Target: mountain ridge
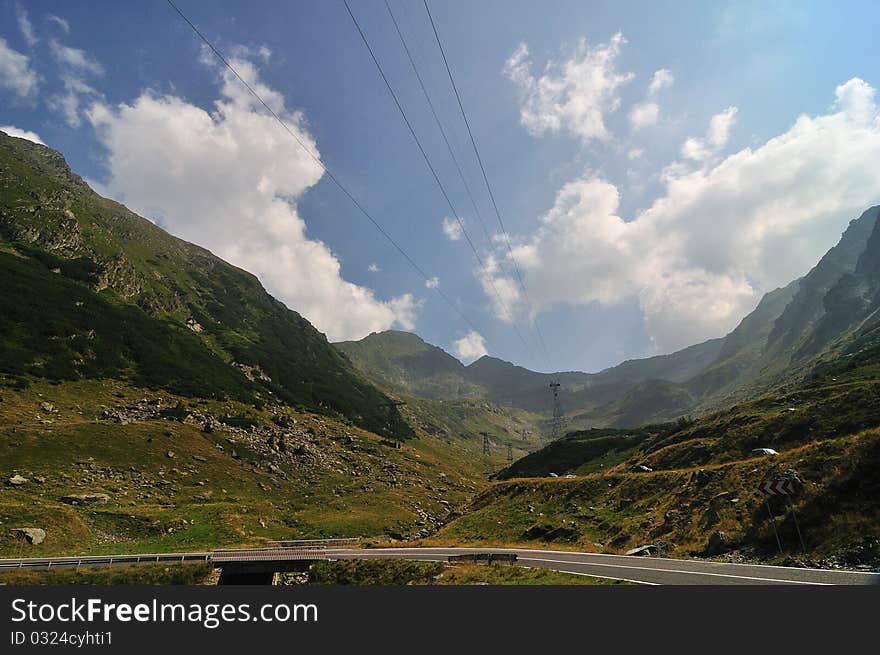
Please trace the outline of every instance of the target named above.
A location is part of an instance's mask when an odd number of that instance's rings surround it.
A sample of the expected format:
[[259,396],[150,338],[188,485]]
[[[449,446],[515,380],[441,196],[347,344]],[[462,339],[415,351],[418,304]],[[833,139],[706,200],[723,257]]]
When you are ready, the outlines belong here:
[[694,413],[708,412],[809,375],[815,360],[833,341],[853,329],[852,316],[867,317],[880,303],[875,287],[867,288],[865,279],[880,268],[880,261],[865,254],[880,250],[880,233],[877,228],[880,207],[875,205],[850,222],[840,239],[805,276],[765,294],[752,312],[724,337],[711,339],[668,354],[629,360],[595,373],[571,371],[542,374],[488,355],[466,365],[414,334],[409,337],[410,348],[430,353],[447,364],[440,378],[432,370],[414,370],[404,358],[385,363],[396,371],[396,376],[388,376],[381,367],[370,367],[367,363],[377,355],[370,350],[376,347],[394,360],[392,349],[380,347],[390,333],[374,333],[364,340],[336,344],[364,374],[399,391],[418,395],[430,386],[433,399],[475,397],[541,414],[547,419],[553,414],[549,382],[560,381],[559,395],[570,429],[597,427],[633,427],[641,422],[663,421]]
[[[9,376],[75,379],[97,375],[131,376],[138,381],[180,391],[183,383],[187,394],[224,395],[254,403],[283,402],[310,410],[344,417],[377,433],[405,437],[412,433],[388,399],[349,364],[307,320],[267,293],[255,276],[220,259],[207,250],[174,237],[118,203],[99,196],[69,168],[62,155],[45,146],[0,133],[0,246],[5,278],[13,281],[25,279],[53,302],[44,302],[24,285],[4,284],[2,304],[15,310],[0,317],[3,339],[0,351],[0,370]],[[198,367],[187,364],[194,359],[202,363]],[[161,356],[166,348],[174,355]]]

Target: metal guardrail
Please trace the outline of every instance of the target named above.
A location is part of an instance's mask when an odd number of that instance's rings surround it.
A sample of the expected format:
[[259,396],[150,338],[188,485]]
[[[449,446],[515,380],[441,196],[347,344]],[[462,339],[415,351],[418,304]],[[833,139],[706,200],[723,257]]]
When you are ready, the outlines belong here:
[[270,547],[281,548],[309,548],[338,547],[357,544],[360,540],[359,536],[352,538],[338,538],[316,539],[292,540],[272,541],[268,542]]
[[128,564],[199,561],[223,563],[241,561],[270,561],[311,560],[326,559],[325,550],[329,547],[341,547],[357,544],[360,538],[337,538],[333,539],[320,539],[275,541],[269,542],[270,548],[232,549],[198,553],[161,553],[30,558],[0,560],[0,570],[66,568],[86,566],[104,566]]
[[243,549],[237,550],[215,551],[211,554],[212,561],[216,563],[259,561],[279,561],[328,559],[326,554],[322,548],[268,548],[264,549]]
[[0,570],[36,568],[65,568],[85,566],[133,564],[167,562],[210,561],[211,553],[162,553],[157,554],[122,555],[57,557],[47,558],[24,558],[12,560],[0,560]]

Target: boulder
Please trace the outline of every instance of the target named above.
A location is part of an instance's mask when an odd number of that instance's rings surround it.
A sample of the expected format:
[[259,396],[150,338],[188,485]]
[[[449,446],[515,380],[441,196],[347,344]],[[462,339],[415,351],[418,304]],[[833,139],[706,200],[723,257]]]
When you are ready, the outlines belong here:
[[60,501],[72,505],[104,505],[108,503],[110,499],[109,495],[102,493],[90,493],[86,494],[73,494],[61,497]]
[[46,531],[42,529],[33,527],[13,528],[12,533],[17,539],[24,540],[33,545],[39,545],[46,539]]
[[626,552],[625,555],[630,556],[650,556],[658,554],[660,550],[659,546],[655,544],[649,544],[632,549]]
[[25,478],[20,475],[16,474],[7,480],[7,484],[11,486],[21,486],[27,483],[28,479]]

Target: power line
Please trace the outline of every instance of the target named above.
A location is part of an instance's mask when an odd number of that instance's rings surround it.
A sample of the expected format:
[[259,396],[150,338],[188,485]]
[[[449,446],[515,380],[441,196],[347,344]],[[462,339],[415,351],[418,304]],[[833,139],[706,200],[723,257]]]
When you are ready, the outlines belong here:
[[[364,32],[356,18],[347,0],[342,0],[359,34],[382,78],[431,173],[459,226],[481,269],[486,270],[484,262],[466,229],[464,223],[454,206],[451,199],[430,160],[422,144],[373,50]],[[488,277],[499,306],[506,315],[510,317],[512,326],[528,352],[532,350],[515,321],[513,313],[508,309],[492,277]]]
[[[527,305],[532,306],[520,269],[513,254],[509,236],[505,227],[481,157],[464,109],[463,104],[443,47],[434,21],[428,5],[427,0],[423,0],[424,5],[431,24],[434,35],[442,56],[447,73],[451,83],[463,118],[489,195],[497,218],[506,242],[507,248],[516,273],[517,278]],[[539,339],[540,344],[549,363],[549,353],[536,319],[532,313],[532,322]]]
[[[299,137],[236,70],[225,57],[213,44],[177,6],[172,0],[166,1],[224,65],[230,71],[313,160],[318,164],[328,177],[401,255],[418,274],[428,283],[432,278],[422,268],[364,207],[323,162],[305,144]],[[434,286],[434,290],[472,330],[479,331],[473,322],[452,300],[441,288]]]
[[409,48],[390,5],[388,0],[385,0],[385,5],[413,70],[439,130],[441,134],[464,187],[480,224],[487,242],[492,242],[489,233],[464,174],[437,113]]

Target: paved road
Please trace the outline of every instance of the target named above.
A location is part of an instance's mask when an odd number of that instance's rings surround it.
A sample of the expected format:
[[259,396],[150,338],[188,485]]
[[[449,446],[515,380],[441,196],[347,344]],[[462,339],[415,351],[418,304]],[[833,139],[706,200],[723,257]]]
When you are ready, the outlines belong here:
[[[712,562],[697,560],[671,559],[531,549],[451,548],[404,548],[370,549],[329,548],[308,553],[308,559],[403,559],[427,561],[446,561],[449,556],[471,553],[516,553],[518,565],[628,581],[643,584],[708,585],[740,584],[835,585],[880,584],[880,574],[836,570],[812,569]],[[0,560],[0,570],[20,569],[70,568],[80,566],[111,566],[138,563],[188,561],[247,562],[288,561],[293,558],[304,558],[304,554],[285,549],[276,548],[217,552],[45,558]]]
[[518,565],[550,569],[577,574],[624,580],[644,584],[709,585],[732,584],[778,584],[851,585],[880,584],[880,574],[833,570],[797,568],[632,556],[625,556],[545,550],[518,549],[416,548],[404,549],[330,549],[325,552],[329,558],[389,558],[444,561],[448,556],[473,552],[516,552]]

